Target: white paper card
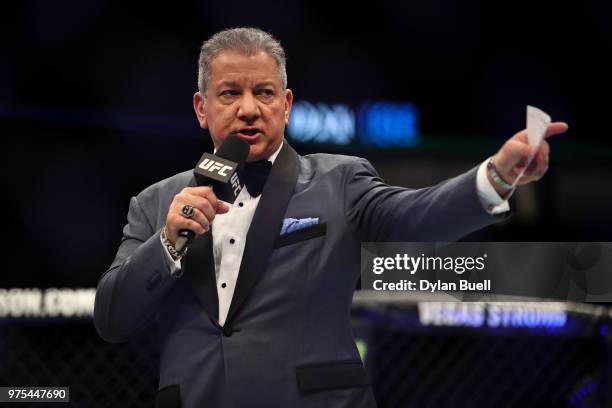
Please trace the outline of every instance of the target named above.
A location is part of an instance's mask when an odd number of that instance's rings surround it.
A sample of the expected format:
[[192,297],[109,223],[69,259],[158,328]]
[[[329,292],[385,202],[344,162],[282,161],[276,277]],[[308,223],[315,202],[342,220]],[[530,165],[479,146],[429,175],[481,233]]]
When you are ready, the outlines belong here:
[[549,115],[537,108],[532,106],[527,106],[527,135],[529,144],[535,146],[539,146],[544,138],[548,126],[551,122],[551,119]]
[[[531,106],[527,106],[527,133],[528,143],[533,146],[539,147],[545,136],[547,127],[551,122],[550,116],[538,108]],[[530,156],[526,165],[512,184],[513,190],[523,176],[525,171],[532,161],[536,154]]]

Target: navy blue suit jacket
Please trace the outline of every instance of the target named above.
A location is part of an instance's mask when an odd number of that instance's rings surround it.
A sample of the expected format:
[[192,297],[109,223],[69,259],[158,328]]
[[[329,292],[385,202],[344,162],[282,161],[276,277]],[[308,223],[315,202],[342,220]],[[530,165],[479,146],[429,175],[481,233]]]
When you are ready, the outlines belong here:
[[[376,403],[353,339],[349,317],[353,292],[359,277],[360,241],[452,241],[498,220],[483,209],[476,192],[476,169],[429,188],[414,190],[386,185],[366,160],[353,157],[323,154],[300,156],[285,142],[274,164],[249,230],[236,288],[224,328],[217,324],[218,304],[210,233],[197,237],[183,261],[183,276],[178,279],[171,277],[159,236],[173,197],[185,187],[194,183],[191,172],[184,172],[151,186],[132,199],[122,241],[115,260],[98,284],[94,314],[95,324],[101,336],[110,341],[123,341],[156,318],[159,322],[161,337],[159,406],[208,407],[374,407]],[[280,236],[282,220],[288,218],[319,217],[320,224]]]

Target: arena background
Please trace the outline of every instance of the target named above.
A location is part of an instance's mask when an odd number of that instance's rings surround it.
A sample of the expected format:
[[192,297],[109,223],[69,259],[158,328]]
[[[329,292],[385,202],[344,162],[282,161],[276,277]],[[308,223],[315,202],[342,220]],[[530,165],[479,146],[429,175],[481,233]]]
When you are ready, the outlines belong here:
[[[196,88],[197,59],[200,43],[219,29],[236,26],[256,26],[271,32],[281,40],[287,52],[289,85],[297,99],[326,112],[340,107],[359,113],[364,106],[410,107],[415,131],[409,142],[335,144],[333,137],[288,138],[300,153],[327,152],[359,155],[370,159],[388,183],[413,187],[430,185],[479,164],[525,124],[525,105],[534,105],[571,125],[568,133],[553,139],[550,173],[536,185],[520,189],[516,196],[516,213],[507,221],[469,236],[466,240],[507,241],[612,241],[612,195],[609,190],[612,158],[608,99],[612,92],[612,4],[605,0],[572,3],[519,1],[502,3],[468,0],[349,2],[303,1],[286,2],[229,0],[224,2],[188,1],[162,4],[103,1],[23,1],[4,6],[0,18],[0,109],[2,246],[5,250],[0,289],[0,385],[69,385],[74,406],[151,406],[156,381],[155,338],[148,333],[125,345],[110,345],[97,338],[89,314],[93,286],[111,262],[120,239],[130,197],[156,181],[192,167],[203,151],[212,149],[208,135],[197,126],[190,99]],[[423,323],[420,303],[358,298],[354,307],[355,331],[362,344],[381,407],[468,406],[565,406],[592,407],[611,406],[609,331],[608,305],[559,305],[568,318],[562,328],[538,327],[475,328],[454,324],[430,325]]]

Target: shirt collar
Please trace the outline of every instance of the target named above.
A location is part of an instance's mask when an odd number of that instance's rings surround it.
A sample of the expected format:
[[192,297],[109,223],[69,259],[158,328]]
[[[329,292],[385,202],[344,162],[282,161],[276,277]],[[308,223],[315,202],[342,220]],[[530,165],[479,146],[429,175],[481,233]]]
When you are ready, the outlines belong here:
[[281,141],[281,143],[278,148],[273,154],[268,157],[268,161],[270,161],[273,165],[275,161],[282,148],[284,141]]

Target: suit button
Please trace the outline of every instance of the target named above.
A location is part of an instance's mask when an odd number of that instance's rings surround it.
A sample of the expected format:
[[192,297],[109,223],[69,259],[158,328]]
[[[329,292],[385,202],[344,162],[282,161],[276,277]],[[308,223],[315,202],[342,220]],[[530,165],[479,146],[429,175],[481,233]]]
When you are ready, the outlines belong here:
[[228,326],[224,326],[223,329],[223,335],[226,337],[231,337],[233,333],[233,329],[232,328]]

